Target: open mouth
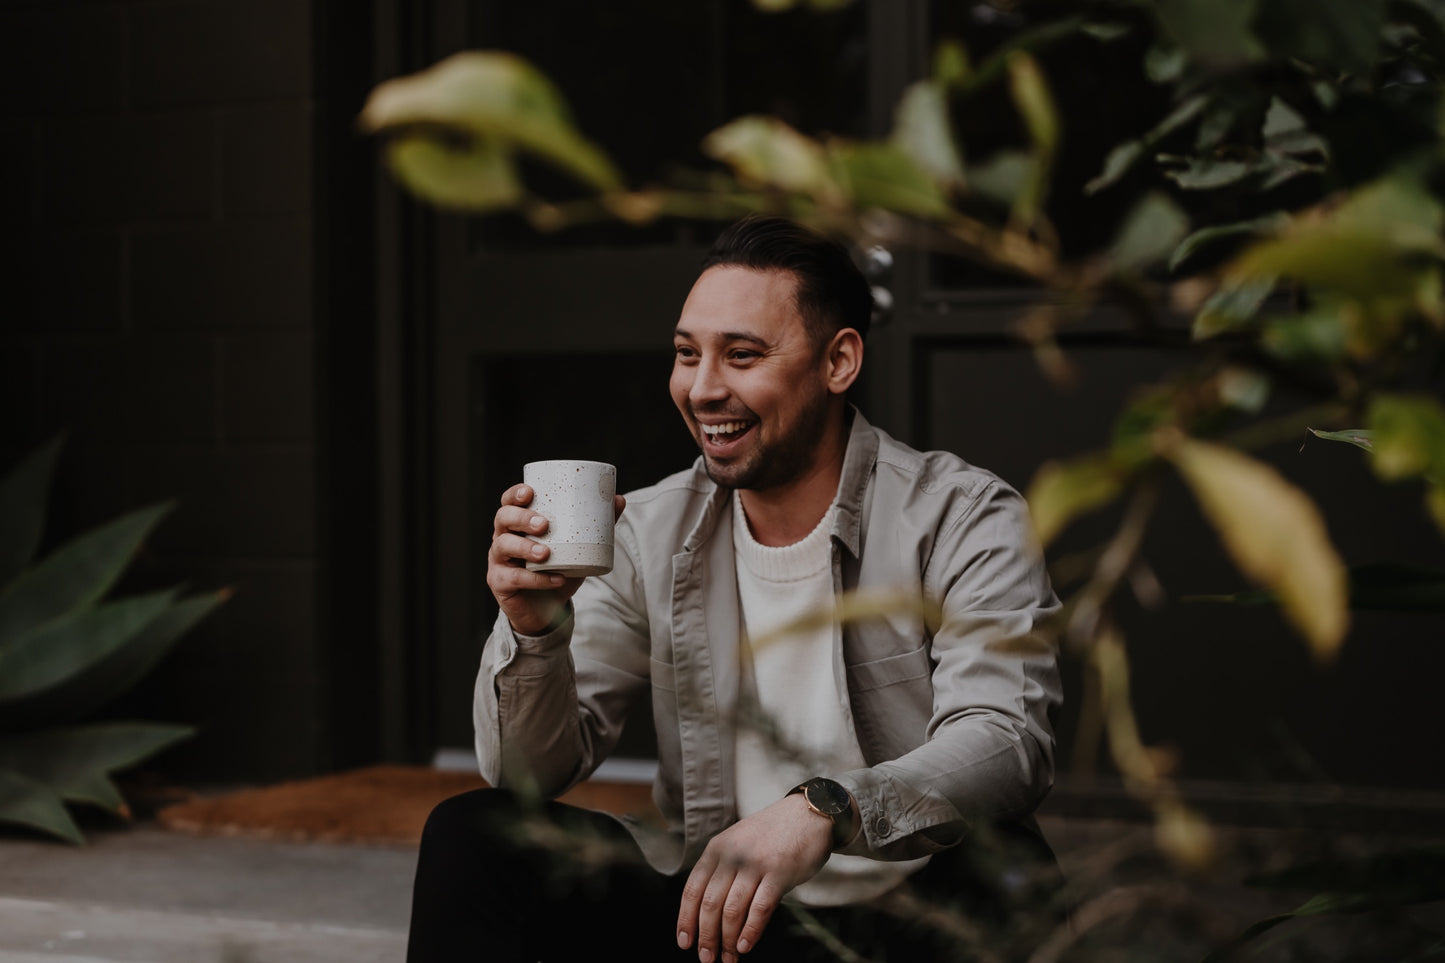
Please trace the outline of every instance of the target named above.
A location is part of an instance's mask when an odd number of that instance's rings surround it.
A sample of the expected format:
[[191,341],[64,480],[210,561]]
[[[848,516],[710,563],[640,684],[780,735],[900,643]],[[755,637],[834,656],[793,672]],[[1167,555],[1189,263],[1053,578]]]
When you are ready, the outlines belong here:
[[699,424],[706,446],[719,448],[724,447],[744,436],[751,428],[754,423],[747,421],[731,421],[718,424]]

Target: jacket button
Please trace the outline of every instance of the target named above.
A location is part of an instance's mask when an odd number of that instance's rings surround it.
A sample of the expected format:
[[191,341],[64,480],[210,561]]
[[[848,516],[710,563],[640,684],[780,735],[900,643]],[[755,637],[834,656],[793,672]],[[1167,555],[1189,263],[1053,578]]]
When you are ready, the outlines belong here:
[[880,816],[875,820],[874,827],[875,836],[886,837],[892,828],[889,820],[886,816]]

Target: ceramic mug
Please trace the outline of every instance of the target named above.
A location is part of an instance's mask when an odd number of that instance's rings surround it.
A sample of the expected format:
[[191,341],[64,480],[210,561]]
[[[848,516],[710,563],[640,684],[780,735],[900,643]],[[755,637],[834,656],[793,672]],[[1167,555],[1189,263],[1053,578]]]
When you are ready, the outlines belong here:
[[548,519],[549,527],[545,535],[528,537],[549,547],[552,553],[544,562],[527,561],[528,570],[578,577],[604,574],[612,570],[614,538],[616,470],[612,464],[581,460],[548,460],[526,463],[523,470],[523,481],[534,493],[530,508]]

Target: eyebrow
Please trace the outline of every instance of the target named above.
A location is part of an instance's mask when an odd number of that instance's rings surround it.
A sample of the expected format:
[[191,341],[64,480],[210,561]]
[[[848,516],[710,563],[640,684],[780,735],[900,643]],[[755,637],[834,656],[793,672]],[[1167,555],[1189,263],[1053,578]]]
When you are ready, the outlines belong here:
[[[742,341],[763,347],[767,347],[769,343],[762,338],[748,332],[721,332],[717,335],[715,340],[726,342]],[[678,328],[674,332],[675,338],[681,338],[693,341],[697,340],[691,333],[684,329]]]

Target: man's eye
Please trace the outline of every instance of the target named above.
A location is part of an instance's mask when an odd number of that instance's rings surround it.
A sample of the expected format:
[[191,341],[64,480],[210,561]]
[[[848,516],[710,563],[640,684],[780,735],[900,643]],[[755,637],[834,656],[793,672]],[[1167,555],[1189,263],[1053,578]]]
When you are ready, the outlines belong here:
[[741,349],[736,349],[729,353],[729,358],[734,361],[747,362],[754,360],[759,356],[758,352]]
[[692,348],[685,346],[677,346],[675,349],[675,357],[678,362],[686,362],[696,360],[696,353]]

